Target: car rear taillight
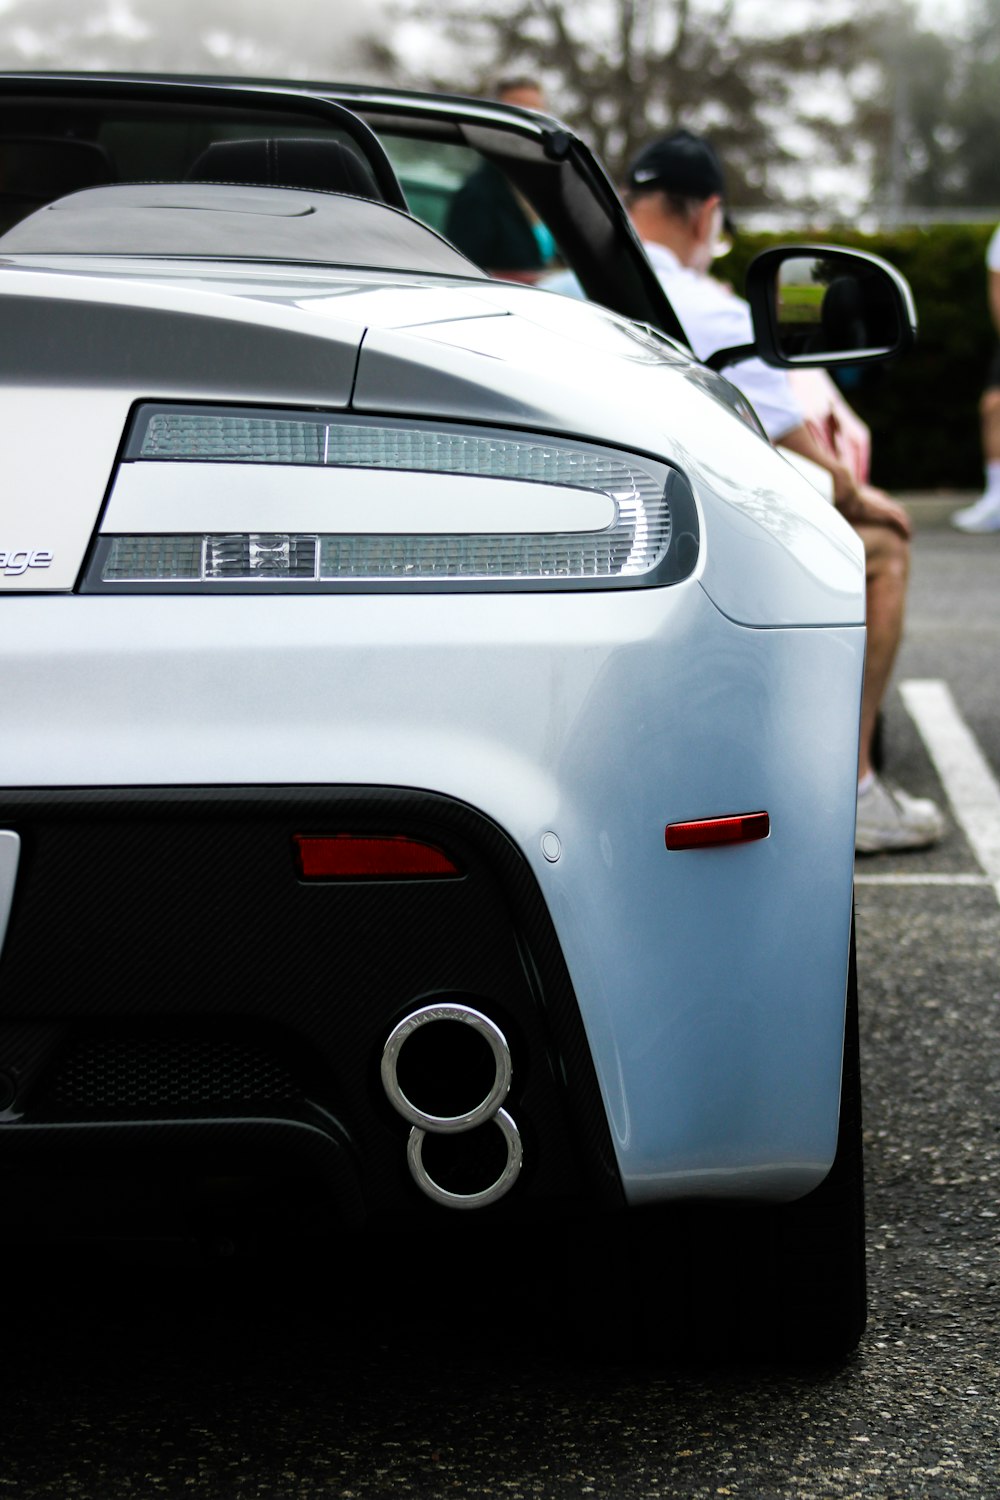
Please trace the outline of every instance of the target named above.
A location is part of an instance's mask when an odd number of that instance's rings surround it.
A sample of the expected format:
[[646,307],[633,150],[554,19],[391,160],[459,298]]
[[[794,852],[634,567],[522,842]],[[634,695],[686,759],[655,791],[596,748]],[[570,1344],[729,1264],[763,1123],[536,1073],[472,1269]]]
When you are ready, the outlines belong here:
[[334,591],[339,589],[612,587],[674,582],[692,572],[698,556],[697,510],[687,480],[668,464],[588,442],[452,424],[210,407],[145,405],[136,412],[83,583],[84,591]]

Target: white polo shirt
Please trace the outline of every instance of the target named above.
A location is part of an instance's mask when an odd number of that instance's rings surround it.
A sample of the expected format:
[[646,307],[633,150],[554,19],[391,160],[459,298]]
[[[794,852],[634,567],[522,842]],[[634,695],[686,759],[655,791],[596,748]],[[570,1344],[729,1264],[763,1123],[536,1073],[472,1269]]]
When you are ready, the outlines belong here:
[[[670,249],[657,243],[646,241],[644,248],[697,356],[704,360],[719,349],[754,343],[753,326],[748,304],[722,286],[715,278],[684,266]],[[752,358],[727,368],[724,374],[750,401],[770,439],[774,442],[804,422],[804,414],[792,391],[785,371],[767,366],[760,359]]]

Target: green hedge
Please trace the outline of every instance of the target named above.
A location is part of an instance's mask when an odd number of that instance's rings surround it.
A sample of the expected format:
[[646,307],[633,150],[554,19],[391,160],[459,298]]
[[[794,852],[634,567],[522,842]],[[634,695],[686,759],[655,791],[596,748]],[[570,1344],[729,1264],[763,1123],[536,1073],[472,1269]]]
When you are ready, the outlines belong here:
[[846,384],[851,375],[838,377],[848,401],[871,427],[873,440],[872,481],[889,489],[918,490],[942,487],[976,488],[983,482],[977,407],[996,339],[990,320],[986,296],[985,249],[993,228],[988,225],[948,225],[867,235],[841,229],[820,234],[740,234],[732,251],[718,263],[717,273],[741,291],[747,264],[759,251],[773,244],[820,242],[863,248],[883,256],[905,275],[913,290],[920,328],[914,348],[894,361],[857,367],[851,372],[857,384]]

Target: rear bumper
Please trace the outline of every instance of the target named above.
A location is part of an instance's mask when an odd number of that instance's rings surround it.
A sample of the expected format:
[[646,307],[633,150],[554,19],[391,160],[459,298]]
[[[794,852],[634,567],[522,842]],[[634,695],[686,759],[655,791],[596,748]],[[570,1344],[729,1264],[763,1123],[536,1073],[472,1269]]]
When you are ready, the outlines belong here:
[[[490,1212],[523,1215],[618,1205],[622,1195],[597,1083],[569,979],[537,884],[509,839],[479,813],[445,798],[372,789],[264,789],[8,793],[0,820],[20,836],[22,853],[14,910],[0,968],[0,1067],[8,1084],[8,1106],[0,1117],[0,1171],[130,1169],[143,1159],[170,1160],[198,1173],[270,1164],[323,1181],[344,1222],[435,1212],[407,1172],[407,1125],[390,1106],[378,1076],[382,1050],[395,1023],[422,1005],[456,999],[487,1015],[503,1030],[513,1058],[513,1081],[505,1104],[524,1141],[525,1165],[516,1189]],[[406,834],[444,847],[463,873],[448,880],[303,881],[293,859],[293,836],[339,832]]]
[[[255,822],[294,807],[297,826],[281,823],[281,879],[295,887],[288,842],[292,832],[329,832],[301,815],[408,809],[447,846],[456,829],[477,843],[514,954],[525,931],[544,933],[554,955],[547,969],[538,958],[546,1000],[517,1003],[514,1032],[533,1015],[552,1026],[549,993],[558,967],[586,1069],[597,1076],[586,1105],[600,1121],[589,1144],[571,1110],[562,1126],[585,1176],[611,1141],[612,1175],[630,1204],[688,1196],[796,1198],[821,1181],[835,1156],[851,906],[857,731],[864,643],[862,627],[752,630],[724,618],[696,583],[609,595],[282,599],[10,598],[0,784],[23,789],[0,799],[0,827],[22,832],[23,850],[8,944],[0,964],[0,1025],[75,1023],[86,992],[107,986],[119,929],[160,933],[153,948],[135,938],[115,1003],[119,1019],[158,1014],[165,1000],[213,1021],[223,1008],[280,992],[279,1031],[293,1013],[338,1012],[343,956],[320,926],[294,929],[309,962],[286,975],[271,946],[289,950],[285,897],[269,875],[232,910],[227,893],[243,862],[256,869]],[[471,945],[483,919],[458,901],[424,926],[426,887],[398,909],[392,894],[372,913],[359,895],[369,939],[352,950],[351,1037],[333,1046],[328,1063],[347,1091],[347,1134],[380,1097],[371,1073],[394,1014],[388,999],[373,1013],[366,983],[370,967],[401,965],[408,988],[386,989],[400,1005],[421,994],[462,991],[502,1005],[525,960],[510,958],[493,974],[495,942],[459,961],[450,949]],[[93,828],[68,893],[58,857],[29,942],[21,933],[25,882],[34,881],[33,820],[42,808],[54,827]],[[663,846],[668,822],[767,810],[771,837],[745,847],[669,852]],[[555,1043],[530,1038],[521,1065],[532,1080],[567,1063],[562,1022]],[[145,830],[153,822],[187,828],[184,856],[162,855]],[[533,927],[510,906],[517,881],[530,885],[539,916]],[[86,899],[93,873],[118,859],[113,896]],[[527,1198],[536,1147],[527,1124],[524,1178],[507,1204]],[[386,1172],[401,1172],[396,1119],[389,1121]],[[149,982],[162,968],[174,980],[148,1008]],[[378,1167],[365,1198],[382,1203]],[[320,911],[321,898],[307,890],[302,910]],[[339,1087],[325,1107],[344,1114]],[[518,879],[495,873],[513,859]],[[291,978],[312,997],[297,1001]]]

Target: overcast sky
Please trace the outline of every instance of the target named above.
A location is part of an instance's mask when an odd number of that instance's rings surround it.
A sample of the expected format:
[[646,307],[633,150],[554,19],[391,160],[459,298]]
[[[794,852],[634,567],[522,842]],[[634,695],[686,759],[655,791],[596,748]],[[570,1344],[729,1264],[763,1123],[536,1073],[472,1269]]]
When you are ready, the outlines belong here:
[[[266,71],[270,65],[302,76],[351,78],[357,75],[355,39],[365,31],[384,37],[387,25],[382,0],[0,0],[0,20],[16,21],[16,29],[0,40],[0,66],[133,66],[139,68],[212,68],[241,72]],[[867,0],[737,0],[736,13],[744,26],[776,31],[859,12]],[[439,68],[449,51],[446,35],[432,22],[393,27],[391,41],[401,48],[410,70]],[[926,24],[942,30],[960,24],[968,0],[916,0]]]
[[0,23],[7,22],[0,40],[0,66],[133,67],[138,69],[263,71],[275,66],[291,75],[323,77],[355,76],[355,39],[365,31],[377,33],[385,26],[380,0],[0,0]]

